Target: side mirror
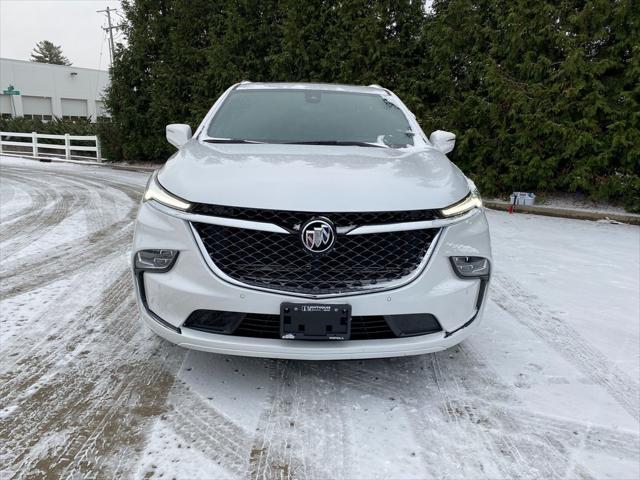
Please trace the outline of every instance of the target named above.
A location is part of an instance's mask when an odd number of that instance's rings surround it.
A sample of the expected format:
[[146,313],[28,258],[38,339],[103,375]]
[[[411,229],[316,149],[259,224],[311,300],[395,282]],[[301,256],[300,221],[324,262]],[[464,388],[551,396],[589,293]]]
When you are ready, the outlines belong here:
[[192,136],[191,126],[184,124],[171,124],[166,126],[166,137],[169,143],[173,145],[178,148],[184,145]]
[[440,130],[436,130],[430,135],[429,139],[433,146],[445,154],[450,152],[454,149],[456,136],[454,133]]

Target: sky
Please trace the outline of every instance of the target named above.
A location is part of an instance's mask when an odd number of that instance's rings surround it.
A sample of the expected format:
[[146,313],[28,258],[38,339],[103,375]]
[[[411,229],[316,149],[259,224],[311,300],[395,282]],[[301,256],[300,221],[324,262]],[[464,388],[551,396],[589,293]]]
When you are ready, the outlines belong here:
[[[119,8],[120,0],[0,0],[0,57],[24,60],[29,60],[31,52],[38,41],[48,40],[62,47],[63,54],[77,67],[107,69],[109,65],[109,50],[106,33],[101,27],[106,26],[106,13],[95,13],[108,7]],[[112,22],[117,25],[120,21],[118,16],[112,14]],[[114,36],[118,31],[114,30]]]

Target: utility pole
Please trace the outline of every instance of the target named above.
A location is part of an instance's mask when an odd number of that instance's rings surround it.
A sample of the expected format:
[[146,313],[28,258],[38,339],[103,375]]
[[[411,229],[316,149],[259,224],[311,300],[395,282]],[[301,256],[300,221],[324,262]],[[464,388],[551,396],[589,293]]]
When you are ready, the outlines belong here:
[[109,33],[109,46],[111,65],[113,62],[115,51],[113,36],[113,29],[119,28],[116,26],[112,26],[111,13],[116,11],[116,9],[110,9],[107,5],[106,10],[100,10],[96,13],[106,13],[107,17],[108,27],[103,27],[103,29]]

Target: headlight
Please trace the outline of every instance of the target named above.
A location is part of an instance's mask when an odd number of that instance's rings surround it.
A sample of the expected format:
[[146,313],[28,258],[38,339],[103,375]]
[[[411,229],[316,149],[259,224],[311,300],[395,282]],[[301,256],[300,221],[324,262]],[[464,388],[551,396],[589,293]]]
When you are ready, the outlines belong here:
[[445,217],[451,217],[465,213],[473,209],[482,207],[482,201],[479,193],[473,182],[469,180],[469,183],[471,191],[469,195],[459,202],[443,209],[439,212]]
[[144,194],[143,201],[154,200],[164,205],[180,210],[188,210],[192,204],[171,194],[161,186],[157,179],[157,172],[154,172],[148,183]]

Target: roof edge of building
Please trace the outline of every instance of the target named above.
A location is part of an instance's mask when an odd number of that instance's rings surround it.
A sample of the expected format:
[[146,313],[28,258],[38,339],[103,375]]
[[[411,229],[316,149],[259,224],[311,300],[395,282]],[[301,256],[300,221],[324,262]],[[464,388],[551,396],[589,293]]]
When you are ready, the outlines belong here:
[[102,70],[94,68],[82,67],[71,65],[70,66],[66,65],[50,64],[48,63],[34,62],[27,60],[15,59],[3,57],[0,57],[0,62],[12,62],[28,64],[57,68],[76,70],[84,70],[109,74],[109,70]]

